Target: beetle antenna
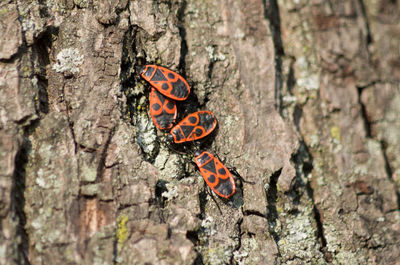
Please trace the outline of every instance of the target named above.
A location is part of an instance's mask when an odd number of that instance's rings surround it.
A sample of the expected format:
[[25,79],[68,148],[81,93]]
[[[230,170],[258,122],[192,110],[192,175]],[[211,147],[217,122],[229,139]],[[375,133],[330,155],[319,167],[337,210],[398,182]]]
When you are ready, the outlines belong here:
[[231,167],[233,168],[228,168],[228,170],[243,182],[248,184],[255,185],[256,183],[254,182],[245,180],[237,171],[235,167]]

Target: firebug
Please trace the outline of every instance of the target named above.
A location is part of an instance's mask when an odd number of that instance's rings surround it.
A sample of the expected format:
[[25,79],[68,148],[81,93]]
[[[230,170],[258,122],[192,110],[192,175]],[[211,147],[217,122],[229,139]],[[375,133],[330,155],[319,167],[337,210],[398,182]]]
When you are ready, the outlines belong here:
[[168,137],[171,142],[180,143],[194,141],[202,138],[208,135],[215,129],[217,125],[217,121],[215,117],[212,112],[208,111],[197,111],[199,112],[192,113],[186,117],[180,122],[172,128]]
[[180,101],[184,100],[188,97],[190,92],[190,88],[187,82],[183,77],[176,73],[166,68],[160,66],[154,65],[147,65],[139,69],[140,75],[162,94],[167,97],[174,100]]
[[230,198],[236,191],[236,187],[234,179],[231,173],[223,164],[218,158],[214,157],[210,152],[197,150],[194,154],[195,158],[195,162],[199,169],[205,181],[210,188],[218,195],[226,199]]
[[156,126],[161,130],[170,129],[175,121],[177,114],[177,110],[176,103],[172,100],[167,98],[157,91],[156,89],[152,88],[150,95],[150,114],[153,121]]

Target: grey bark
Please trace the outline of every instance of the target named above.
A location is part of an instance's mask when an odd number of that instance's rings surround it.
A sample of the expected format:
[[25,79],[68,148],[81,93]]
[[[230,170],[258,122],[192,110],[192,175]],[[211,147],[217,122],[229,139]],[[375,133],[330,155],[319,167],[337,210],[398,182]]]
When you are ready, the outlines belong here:
[[[354,0],[350,1],[225,0],[133,1],[124,0],[92,1],[10,1],[0,2],[0,188],[0,264],[399,264],[400,254],[400,105],[399,4],[395,1]],[[145,62],[163,65],[184,75],[193,89],[188,100],[178,105],[180,117],[199,109],[209,109],[216,115],[219,123],[218,131],[201,146],[227,160],[226,165],[234,167],[247,182],[238,182],[238,191],[230,201],[212,199],[199,172],[193,167],[189,147],[184,155],[174,152],[166,142],[165,135],[154,126],[148,112],[149,87],[140,77],[134,67]]]

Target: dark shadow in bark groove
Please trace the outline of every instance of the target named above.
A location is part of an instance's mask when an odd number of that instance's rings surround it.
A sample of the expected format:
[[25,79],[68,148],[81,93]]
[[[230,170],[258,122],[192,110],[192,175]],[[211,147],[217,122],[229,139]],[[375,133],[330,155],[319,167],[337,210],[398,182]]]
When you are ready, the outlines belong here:
[[206,216],[205,212],[207,201],[207,193],[205,189],[200,192],[199,193],[200,212],[200,214],[201,215],[197,216],[200,220],[204,220],[205,216]]
[[182,72],[182,74],[185,78],[186,66],[186,57],[188,53],[188,47],[186,39],[186,31],[183,25],[184,23],[184,17],[187,4],[188,3],[184,0],[181,6],[178,11],[177,16],[178,20],[180,24],[177,26],[179,30],[179,34],[181,38],[181,42],[180,59],[178,67]]
[[263,0],[264,10],[264,17],[269,20],[270,30],[272,35],[274,47],[275,55],[275,108],[280,114],[282,117],[283,105],[282,107],[283,97],[282,91],[283,85],[282,62],[282,56],[284,56],[284,51],[281,36],[281,26],[279,8],[277,0]]
[[[322,252],[326,261],[329,262],[331,261],[331,255],[326,249],[327,242],[324,233],[323,225],[321,215],[314,201],[314,192],[310,182],[306,181],[305,186],[301,177],[302,175],[306,178],[313,170],[313,158],[305,143],[301,141],[299,149],[297,153],[292,156],[292,160],[295,164],[296,174],[296,186],[295,190],[304,186],[308,196],[311,200],[313,205],[312,212],[313,210],[313,216],[315,220],[317,227],[316,235],[321,245],[320,251]],[[302,195],[297,194],[297,198]]]
[[[113,243],[113,264],[117,264],[118,254],[118,241],[117,236],[114,236]],[[115,235],[117,235],[117,229],[115,229],[114,232]],[[116,221],[118,216],[118,215],[116,215],[115,218]]]
[[289,67],[289,71],[287,79],[287,83],[286,83],[288,91],[291,95],[293,92],[293,88],[294,88],[296,84],[295,73],[294,68],[295,58],[291,58],[290,66]]
[[[25,230],[26,220],[26,216],[24,210],[25,202],[25,198],[24,193],[26,186],[26,167],[28,160],[28,154],[31,149],[31,143],[25,135],[23,141],[17,153],[15,160],[15,171],[13,177],[13,183],[11,193],[11,206],[12,218],[14,221],[18,221],[16,236],[20,238],[18,245],[17,260],[15,260],[16,264],[30,264],[28,257],[29,257],[29,242],[30,240],[27,231]],[[18,240],[15,237],[14,240]]]
[[[159,179],[156,184],[155,189],[155,196],[156,202],[159,208],[163,209],[165,206],[165,200],[166,200],[162,195],[163,193],[168,191],[166,185],[168,182],[164,180],[160,179]],[[161,211],[160,211],[161,213],[163,212]],[[161,218],[162,220],[164,219],[162,218]]]
[[[276,225],[276,221],[278,218],[278,213],[277,209],[276,204],[278,198],[278,194],[277,183],[282,171],[282,168],[272,174],[270,178],[269,188],[266,195],[267,201],[267,217],[266,215],[269,225],[269,231],[273,238],[276,243],[280,240],[279,235],[275,232],[274,228]],[[278,250],[279,252],[279,247]],[[280,257],[280,252],[279,255]]]
[[254,215],[257,216],[264,218],[267,218],[268,216],[257,211],[251,210],[247,210],[242,213],[246,216]]
[[123,38],[122,52],[121,57],[121,70],[119,78],[121,82],[121,89],[122,93],[126,95],[126,100],[127,110],[121,112],[125,115],[130,114],[132,120],[132,115],[135,113],[137,104],[133,95],[129,94],[129,90],[134,87],[135,87],[137,79],[132,75],[132,69],[136,69],[134,67],[135,62],[132,62],[133,58],[130,58],[131,51],[135,55],[137,54],[136,47],[135,43],[134,43],[133,39],[136,35],[136,29],[132,29],[127,31]]
[[110,129],[109,134],[101,152],[100,157],[97,168],[96,179],[95,183],[100,183],[102,178],[103,173],[105,168],[105,162],[107,154],[108,149],[115,132],[115,127],[114,127]]
[[187,231],[186,234],[186,238],[190,240],[196,247],[199,243],[198,231]]
[[370,122],[367,114],[367,110],[365,105],[361,100],[362,91],[367,87],[357,87],[358,95],[358,102],[361,108],[362,120],[363,118],[365,133],[366,131],[366,137],[371,138],[372,138],[371,122]]
[[309,182],[307,182],[306,187],[307,192],[308,196],[312,199],[313,205],[313,212],[314,218],[316,222],[317,228],[317,237],[320,241],[321,246],[320,250],[323,254],[327,262],[331,262],[332,255],[326,250],[327,243],[326,239],[324,235],[324,231],[322,219],[319,210],[315,204],[314,201],[314,193],[312,188]]
[[201,254],[197,252],[197,256],[193,263],[193,265],[204,265],[203,259]]
[[[190,240],[193,244],[195,247],[200,246],[199,233],[198,229],[197,231],[187,231],[186,234],[186,238]],[[202,255],[201,254],[196,248],[195,250],[197,255],[193,263],[193,265],[202,265],[204,264]]]
[[370,29],[369,22],[365,5],[363,0],[358,0],[360,6],[361,12],[361,14],[363,18],[365,24],[366,34],[366,43],[367,45],[371,44],[373,40],[372,37]]
[[185,101],[175,102],[177,103],[178,113],[177,117],[176,122],[177,123],[182,119],[188,115],[201,109],[200,103],[199,103],[197,95],[194,93],[192,84],[190,84],[190,81],[188,81],[192,91],[190,93],[188,97]]
[[49,112],[48,91],[47,93],[48,85],[47,73],[46,71],[47,67],[50,63],[49,54],[49,50],[51,50],[53,42],[52,40],[53,36],[58,36],[58,27],[48,27],[46,31],[41,34],[35,42],[36,43],[32,46],[31,63],[37,61],[38,65],[33,65],[31,66],[40,71],[35,71],[35,76],[38,81],[38,87],[37,110],[38,114],[46,114]]
[[[239,251],[242,245],[242,237],[244,233],[242,230],[241,226],[243,222],[243,218],[240,218],[237,222],[237,227],[238,235],[237,240],[238,238],[238,243],[237,245],[232,252],[233,254],[235,251]],[[232,255],[230,260],[230,264],[235,264],[234,259],[234,255]]]
[[[361,87],[357,87],[358,95],[358,102],[361,108],[362,120],[363,118],[365,132],[367,137],[370,138],[374,139],[378,141],[378,140],[380,140],[375,138],[377,137],[372,135],[372,124],[368,117],[367,106],[361,100],[361,96],[363,91],[368,87],[372,86],[381,81],[375,81],[365,86]],[[387,143],[381,139],[380,144],[380,145],[385,165],[385,169],[387,176],[392,183],[394,182],[393,177],[393,171],[386,151],[387,147]],[[400,192],[396,189],[395,191],[397,199],[397,209],[400,209]]]
[[46,18],[50,17],[50,15],[48,11],[47,3],[46,2],[48,1],[44,0],[38,0],[39,6],[39,13],[41,18]]
[[297,131],[300,133],[300,121],[303,114],[303,111],[301,107],[297,104],[296,105],[294,108],[293,115],[293,121]]
[[326,249],[327,242],[324,233],[322,218],[320,213],[314,201],[314,192],[312,186],[308,180],[305,184],[302,178],[302,175],[305,179],[312,172],[313,168],[313,158],[307,146],[304,141],[300,141],[300,146],[297,152],[294,155],[293,153],[291,161],[294,163],[296,171],[296,182],[291,192],[294,197],[294,203],[299,203],[302,195],[298,190],[305,190],[308,196],[311,200],[313,205],[312,212],[313,210],[313,216],[316,223],[317,228],[316,235],[321,245],[320,251],[323,253],[326,262],[331,262],[332,255]]

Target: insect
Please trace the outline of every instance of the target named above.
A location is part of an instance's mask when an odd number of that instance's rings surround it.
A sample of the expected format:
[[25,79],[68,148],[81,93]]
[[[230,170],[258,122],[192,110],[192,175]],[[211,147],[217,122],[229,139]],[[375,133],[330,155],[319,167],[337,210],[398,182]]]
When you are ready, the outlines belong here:
[[223,164],[218,158],[214,157],[210,152],[197,150],[194,154],[195,158],[195,162],[199,168],[200,171],[205,181],[210,188],[218,195],[226,199],[230,198],[236,191],[236,187],[234,179],[231,173]]
[[186,117],[180,122],[172,128],[168,136],[168,140],[172,142],[179,143],[187,142],[197,140],[202,138],[208,135],[215,129],[217,125],[217,121],[215,117],[212,112],[208,111],[199,111],[191,114]]
[[167,98],[157,91],[156,89],[152,88],[150,95],[150,114],[153,121],[156,126],[161,130],[170,129],[175,121],[177,114],[177,110],[176,103],[172,100]]
[[147,65],[139,69],[140,75],[161,93],[165,96],[174,100],[180,101],[184,100],[188,97],[190,92],[190,88],[187,82],[183,77],[176,73],[166,68],[160,66],[154,65]]

